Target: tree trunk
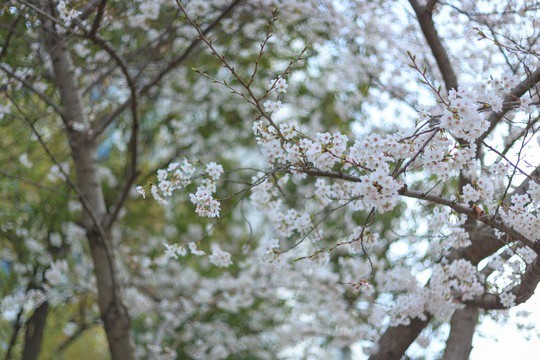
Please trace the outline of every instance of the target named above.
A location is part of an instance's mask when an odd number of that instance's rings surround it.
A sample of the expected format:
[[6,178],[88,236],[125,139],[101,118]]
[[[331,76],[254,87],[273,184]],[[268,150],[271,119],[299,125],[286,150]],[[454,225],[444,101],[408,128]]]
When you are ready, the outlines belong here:
[[[55,81],[60,93],[64,118],[76,174],[76,185],[83,207],[82,223],[85,228],[91,251],[98,290],[98,304],[106,333],[111,354],[113,360],[129,360],[134,359],[134,349],[131,334],[130,320],[126,309],[121,301],[120,290],[115,273],[115,265],[112,250],[112,245],[109,232],[103,227],[107,214],[102,187],[98,173],[97,152],[97,145],[87,131],[78,132],[73,129],[73,124],[77,123],[88,126],[78,83],[75,73],[75,68],[70,54],[66,47],[65,38],[54,30],[54,25],[43,17],[46,43],[51,57],[55,75]],[[49,13],[49,9],[41,7]]]
[[49,308],[48,302],[45,302],[36,309],[26,325],[25,340],[22,358],[22,360],[36,360],[40,351],[45,326]]
[[477,323],[478,319],[479,311],[478,307],[467,305],[464,309],[455,311],[451,320],[451,328],[449,336],[447,340],[443,360],[468,360],[472,349],[472,341]]
[[390,327],[381,338],[378,343],[379,348],[377,352],[370,357],[369,360],[400,360],[405,352],[413,341],[417,338],[420,333],[427,325],[431,319],[431,315],[426,315],[427,317],[425,321],[417,318],[411,319],[411,323],[407,326],[402,325],[395,327]]

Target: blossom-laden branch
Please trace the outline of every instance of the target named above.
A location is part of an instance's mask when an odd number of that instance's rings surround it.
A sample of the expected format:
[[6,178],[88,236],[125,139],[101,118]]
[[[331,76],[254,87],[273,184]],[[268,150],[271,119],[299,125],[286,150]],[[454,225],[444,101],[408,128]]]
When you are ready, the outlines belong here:
[[[175,0],[184,16],[193,27],[199,33],[199,39],[205,43],[210,50],[212,55],[215,56],[240,84],[247,93],[247,95],[241,92],[236,90],[226,82],[217,80],[195,69],[199,73],[211,79],[214,83],[218,83],[223,85],[230,89],[233,93],[240,96],[257,109],[261,116],[265,118],[275,130],[281,139],[286,140],[280,129],[268,113],[268,107],[264,110],[261,101],[268,93],[268,89],[264,95],[257,97],[251,87],[258,68],[258,64],[263,54],[265,46],[271,34],[267,34],[266,38],[260,47],[259,57],[257,58],[254,71],[249,81],[245,81],[241,76],[225,57],[225,55],[218,52],[213,45],[211,40],[209,40],[196,22],[191,19],[181,4],[179,0]],[[303,59],[303,55],[307,48],[304,48],[297,58],[289,62],[288,66],[280,77],[286,75],[294,64]],[[273,11],[272,25],[277,19],[277,9]],[[274,88],[278,81],[277,79],[269,89]]]
[[399,191],[401,195],[413,198],[430,201],[430,202],[447,206],[458,213],[476,217],[480,221],[511,236],[515,240],[521,241],[525,245],[532,249],[535,249],[535,243],[511,227],[508,226],[497,220],[485,215],[478,215],[474,208],[466,205],[460,204],[453,200],[415,190],[410,190],[406,188],[403,188]]
[[528,300],[534,293],[540,281],[540,257],[537,256],[532,263],[528,265],[520,280],[519,284],[508,290],[507,290],[500,294],[487,293],[477,296],[470,300],[463,301],[464,303],[480,307],[487,310],[496,309],[503,309],[518,305]]
[[[536,88],[540,82],[540,67],[529,74],[527,74],[526,78],[520,82],[513,88],[511,90],[509,94],[505,96],[501,103],[506,104],[514,104],[519,101],[524,94]],[[484,140],[492,131],[496,126],[513,107],[507,106],[503,106],[501,111],[493,111],[487,119],[489,126],[487,130],[477,141]]]
[[[484,214],[479,216],[478,212],[472,207],[458,202],[454,200],[449,199],[426,192],[410,189],[406,186],[398,190],[398,193],[403,196],[424,200],[434,203],[447,206],[458,213],[475,217],[476,218],[483,223],[510,235],[512,239],[520,241],[530,248],[536,250],[535,243],[511,227],[507,226],[498,219],[494,219]],[[339,179],[356,182],[362,182],[362,178],[360,177],[337,172],[324,171],[313,169],[305,169],[304,172],[309,175],[316,176]],[[534,177],[537,171],[528,176]]]
[[[197,23],[191,19],[177,0],[182,13],[198,32],[200,38],[241,86],[241,91],[225,81],[219,80],[197,70],[213,82],[227,87],[232,92],[257,109],[261,115],[255,123],[253,129],[266,161],[275,168],[280,167],[300,180],[305,177],[339,179],[329,185],[317,178],[315,196],[325,207],[331,199],[350,205],[352,211],[364,211],[371,210],[365,225],[376,210],[382,213],[393,209],[400,196],[424,200],[451,209],[450,213],[464,214],[468,221],[459,224],[467,236],[479,228],[489,230],[490,243],[489,250],[481,249],[473,262],[465,261],[466,251],[458,254],[455,248],[450,255],[456,256],[451,266],[444,264],[438,267],[440,273],[455,272],[445,278],[440,276],[439,283],[444,284],[454,275],[475,274],[472,289],[467,289],[469,297],[482,291],[475,267],[479,261],[506,244],[518,241],[534,250],[535,245],[528,233],[524,233],[507,215],[499,217],[486,207],[487,216],[476,202],[483,195],[485,200],[497,203],[495,195],[489,198],[485,179],[474,179],[462,189],[456,200],[436,195],[431,191],[410,190],[399,178],[408,168],[429,172],[438,179],[449,179],[451,171],[463,174],[473,167],[473,163],[479,156],[475,143],[490,126],[483,113],[489,111],[500,112],[504,109],[519,109],[528,111],[516,98],[503,102],[501,94],[507,94],[518,81],[514,78],[492,83],[491,88],[478,95],[475,89],[457,89],[457,78],[451,66],[448,55],[435,29],[431,13],[436,2],[432,1],[425,7],[421,7],[417,1],[411,1],[421,26],[439,66],[449,95],[444,94],[428,81],[425,69],[420,71],[412,55],[413,66],[422,74],[424,81],[437,96],[445,108],[443,115],[433,116],[422,109],[419,114],[423,124],[412,132],[386,137],[373,134],[355,142],[355,146],[347,147],[347,137],[340,133],[318,133],[311,137],[300,132],[296,125],[275,123],[269,114],[279,107],[277,103],[260,104],[260,100],[267,95],[268,91],[261,97],[255,97],[251,88],[268,36],[262,43],[254,72],[249,81],[244,79],[225,56],[218,53],[211,40],[202,34]],[[275,205],[278,191],[269,191],[275,184],[265,181],[251,191],[255,194],[259,188],[264,188],[260,197],[253,196],[254,201],[266,206]],[[438,311],[426,305],[421,311],[403,315],[404,323],[418,315],[421,321],[420,326]],[[300,257],[313,259],[344,244],[351,244],[359,239],[353,239],[316,251],[313,255]],[[528,202],[518,196],[504,209],[511,212]],[[493,175],[504,175],[505,167],[494,164]],[[507,233],[507,241],[498,239],[496,230]],[[281,81],[279,77],[271,82],[268,89],[274,88]],[[282,226],[288,235],[298,228]],[[285,222],[292,222],[297,219],[295,211]],[[477,244],[483,236],[475,236],[471,248]],[[270,126],[263,125],[261,118],[265,118]],[[513,178],[509,178],[508,189],[512,186]],[[491,174],[488,169],[481,169],[483,173]],[[477,227],[476,220],[486,225]],[[272,254],[279,253],[273,246]],[[508,163],[515,169],[518,164]],[[454,299],[451,293],[447,301]],[[208,198],[207,193],[200,195]]]

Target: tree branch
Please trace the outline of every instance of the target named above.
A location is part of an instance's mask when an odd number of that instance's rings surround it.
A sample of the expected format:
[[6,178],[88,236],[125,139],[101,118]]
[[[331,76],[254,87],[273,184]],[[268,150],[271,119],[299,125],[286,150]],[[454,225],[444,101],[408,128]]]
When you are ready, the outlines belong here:
[[[195,39],[184,52],[172,60],[155,76],[139,89],[138,95],[141,96],[145,94],[159,82],[161,81],[163,77],[189,57],[199,43],[199,39]],[[131,98],[121,105],[104,119],[100,123],[94,130],[94,136],[95,138],[102,134],[107,127],[112,123],[114,119],[124,111],[131,104]],[[208,34],[215,27],[239,4],[244,0],[236,0],[228,6],[215,20],[202,31],[204,35]]]
[[[411,325],[405,326],[389,327],[382,336],[379,342],[379,351],[369,358],[372,360],[399,360],[402,355],[416,338],[421,331],[429,322],[431,315],[425,314],[427,319],[423,321],[417,318],[411,320]],[[468,247],[455,249],[447,257],[449,261],[453,261],[462,258],[470,261],[473,265],[477,265],[481,260],[499,250],[504,244],[497,238],[489,225],[469,232],[472,244]],[[528,186],[528,180],[524,180],[514,191],[514,194],[522,194]],[[532,172],[531,176],[537,177],[540,173],[540,166]],[[510,198],[508,197],[502,201],[507,204]],[[399,338],[401,341],[394,341]]]
[[432,317],[429,313],[424,320],[413,318],[408,326],[402,325],[388,328],[387,330],[380,339],[378,343],[379,350],[368,359],[371,360],[400,360],[405,352],[413,341],[417,338],[420,333],[428,324]]
[[448,54],[439,37],[432,18],[432,9],[435,4],[429,5],[434,2],[432,1],[425,7],[420,5],[417,0],[409,0],[409,1],[413,8],[417,17],[419,24],[427,42],[437,63],[440,72],[443,78],[447,92],[451,89],[458,89],[458,84],[457,77],[451,64]]
[[18,23],[21,19],[23,14],[19,14],[11,26],[6,26],[6,27],[9,32],[3,45],[0,54],[0,60],[7,54],[7,50],[9,47],[10,42],[12,37],[17,31],[15,30]]
[[400,195],[401,195],[413,198],[430,201],[430,202],[446,206],[459,213],[471,216],[477,218],[478,220],[491,227],[499,230],[511,236],[513,240],[518,240],[533,250],[535,247],[534,242],[530,240],[517,231],[498,220],[489,216],[478,216],[472,207],[458,203],[452,200],[430,194],[427,194],[420,191],[412,190],[408,190],[406,187],[399,190]]
[[[92,0],[87,3],[80,8],[79,11],[80,12],[78,18],[79,20],[83,20],[87,19],[97,6],[100,6],[103,0]],[[107,0],[105,0],[106,3]]]
[[12,354],[13,349],[14,349],[19,332],[21,328],[21,320],[24,308],[22,306],[20,310],[17,315],[17,316],[13,325],[13,332],[6,351],[5,360],[11,360],[13,355]]
[[[506,233],[514,239],[520,241],[531,249],[535,248],[534,243],[517,231],[501,222],[498,218],[494,218],[487,216],[478,216],[472,207],[462,204],[460,204],[453,200],[416,190],[410,190],[405,186],[400,189],[398,193],[403,196],[429,201],[437,204],[444,205],[459,213],[471,216],[491,227]],[[323,177],[343,179],[348,181],[359,182],[363,182],[359,177],[347,174],[329,171],[325,171],[309,168],[301,171],[309,175]],[[528,176],[531,178],[537,177],[537,173],[540,171],[540,167],[538,167]],[[522,189],[527,186],[525,181],[517,190]]]
[[474,306],[468,305],[463,309],[459,309],[455,311],[451,319],[451,327],[449,336],[446,342],[446,345],[443,360],[452,360],[469,359],[470,353],[472,349],[472,342],[479,315],[479,309]]
[[89,35],[92,39],[95,36],[103,17],[105,8],[106,5],[108,0],[101,0],[98,6],[98,10],[91,29]]
[[[527,266],[525,272],[521,277],[520,283],[512,288],[509,292],[515,295],[515,304],[518,305],[528,300],[533,294],[540,280],[540,258],[538,255],[533,262]],[[485,309],[507,309],[501,303],[499,294],[486,293],[471,300],[463,301],[463,303],[481,307]]]
[[117,63],[123,73],[131,93],[131,97],[129,101],[132,115],[132,124],[131,135],[128,147],[129,148],[130,160],[126,170],[127,180],[115,203],[112,211],[105,222],[105,228],[108,229],[113,224],[126,200],[130,190],[139,174],[137,169],[138,159],[138,133],[140,121],[138,111],[138,93],[135,80],[132,76],[128,68],[128,64],[121,54],[118,53],[110,43],[97,34],[93,35],[90,33],[88,35],[92,40],[106,51]]
[[434,8],[439,1],[440,0],[430,0],[426,3],[425,7],[426,11],[431,12],[432,12]]
[[34,87],[33,85],[26,80],[18,76],[13,72],[6,67],[0,63],[0,69],[6,73],[9,76],[17,80],[22,83],[22,84],[33,92],[47,104],[53,108],[55,112],[57,112],[66,123],[65,115],[59,106],[55,102],[42,92]]
[[[503,103],[510,103],[520,99],[525,93],[536,86],[540,81],[540,66],[536,70],[529,75],[513,89],[511,91],[509,94],[504,97]],[[498,123],[501,121],[508,111],[512,109],[512,107],[503,107],[503,111],[499,112],[492,112],[487,120],[490,124],[488,130],[476,141],[477,145],[488,136]]]

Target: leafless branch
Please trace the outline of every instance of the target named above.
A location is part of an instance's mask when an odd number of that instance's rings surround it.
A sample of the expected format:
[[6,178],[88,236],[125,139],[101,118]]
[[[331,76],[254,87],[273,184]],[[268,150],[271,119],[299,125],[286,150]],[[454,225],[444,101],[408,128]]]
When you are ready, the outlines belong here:
[[[41,146],[52,161],[58,166],[59,170],[64,177],[69,186],[75,191],[83,207],[90,217],[99,234],[102,238],[104,243],[109,261],[113,262],[113,253],[109,243],[105,240],[108,238],[103,227],[92,210],[85,195],[70,177],[54,154],[51,152],[40,133],[36,129],[33,122],[28,118],[24,112],[9,94],[8,97],[17,110],[23,117],[37,139]],[[117,281],[114,278],[113,281]]]
[[[139,97],[147,93],[166,75],[189,57],[198,45],[199,39],[195,39],[186,49],[182,54],[173,59],[156,75],[143,86],[139,90]],[[131,99],[129,99],[123,103],[115,110],[102,120],[98,126],[94,130],[95,137],[98,137],[113,121],[119,115],[130,106]],[[215,27],[227,16],[231,13],[234,8],[244,0],[236,0],[225,9],[221,13],[215,20],[202,31],[204,35],[208,34]]]
[[103,17],[105,8],[106,5],[108,0],[101,0],[98,6],[97,14],[96,15],[91,29],[89,35],[91,38],[95,36]]
[[123,73],[131,93],[130,104],[132,116],[132,120],[131,135],[129,143],[129,149],[130,159],[127,172],[127,180],[122,190],[116,200],[112,211],[106,220],[105,228],[109,228],[113,224],[126,200],[130,190],[139,174],[137,169],[138,157],[138,131],[140,121],[138,111],[138,93],[135,80],[132,76],[128,68],[128,64],[121,54],[119,54],[113,46],[107,41],[97,34],[93,36],[89,34],[90,38],[107,52],[118,64]]
[[15,30],[18,23],[21,19],[23,15],[19,14],[16,18],[12,25],[8,26],[6,26],[6,28],[9,32],[4,43],[2,47],[2,51],[0,53],[0,60],[6,55],[12,36],[18,32]]
[[457,77],[452,66],[447,52],[438,34],[433,21],[431,11],[426,7],[419,4],[417,0],[409,0],[417,17],[420,26],[428,44],[432,52],[445,83],[446,90],[457,89],[458,85]]
[[48,105],[52,107],[62,118],[65,122],[65,116],[63,112],[59,106],[50,98],[42,92],[36,88],[29,82],[23,78],[20,77],[6,67],[0,63],[0,69],[6,73],[9,76],[15,79],[20,82],[26,87],[33,92],[40,98]]
[[68,198],[74,199],[77,197],[75,197],[71,194],[64,192],[61,191],[55,188],[50,187],[19,176],[10,173],[1,169],[0,170],[0,174],[6,177],[18,180],[19,181],[26,183],[39,189],[41,189],[49,191],[61,196]]

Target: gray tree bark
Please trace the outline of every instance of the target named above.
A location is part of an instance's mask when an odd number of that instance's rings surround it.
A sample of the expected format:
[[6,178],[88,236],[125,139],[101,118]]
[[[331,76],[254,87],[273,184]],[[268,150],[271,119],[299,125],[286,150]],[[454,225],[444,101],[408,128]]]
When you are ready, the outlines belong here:
[[431,315],[426,314],[426,320],[422,320],[418,318],[411,319],[411,323],[407,326],[402,325],[388,328],[381,338],[378,343],[379,348],[377,352],[370,356],[369,360],[400,360],[405,352],[420,333],[427,325],[431,319]]
[[[91,251],[98,290],[98,303],[108,341],[110,352],[113,360],[129,360],[134,359],[134,349],[132,340],[130,319],[126,309],[121,300],[119,287],[115,272],[115,266],[109,229],[105,228],[107,213],[101,182],[98,174],[97,151],[97,142],[87,131],[78,132],[72,126],[77,123],[88,125],[79,88],[74,65],[63,36],[56,31],[52,22],[42,17],[45,41],[51,58],[54,71],[56,86],[60,93],[65,124],[76,175],[76,183],[72,184],[79,196],[83,207],[82,223],[86,231]],[[54,16],[54,12],[43,2],[38,2],[38,6],[44,11]]]
[[467,305],[464,309],[455,311],[451,320],[451,328],[449,336],[447,340],[443,360],[468,360],[472,349],[472,342],[479,315],[479,310],[476,306]]

